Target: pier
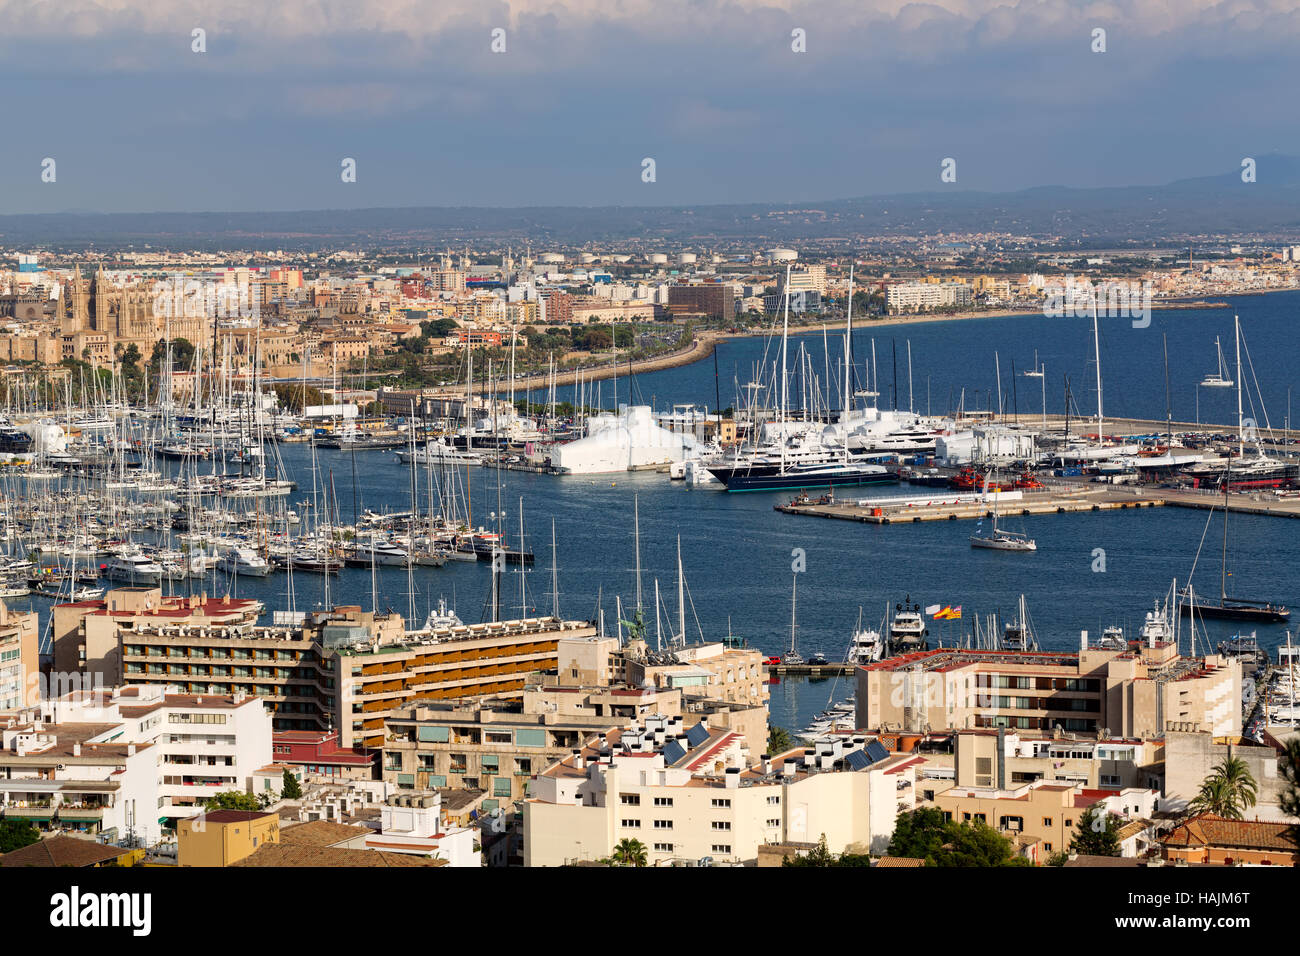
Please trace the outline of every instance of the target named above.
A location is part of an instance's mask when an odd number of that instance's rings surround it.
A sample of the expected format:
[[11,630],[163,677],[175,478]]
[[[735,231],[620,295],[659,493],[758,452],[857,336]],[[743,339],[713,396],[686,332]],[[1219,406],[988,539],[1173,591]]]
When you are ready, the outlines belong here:
[[1162,496],[1135,494],[1130,489],[1120,492],[1113,486],[1100,486],[1071,492],[1052,490],[993,494],[986,501],[981,494],[937,491],[932,495],[911,495],[893,499],[888,498],[828,500],[799,497],[786,504],[775,506],[775,510],[788,514],[847,520],[880,525],[946,520],[978,519],[991,516],[993,507],[992,499],[997,497],[999,513],[1003,516],[1058,514],[1158,507],[1167,504]]

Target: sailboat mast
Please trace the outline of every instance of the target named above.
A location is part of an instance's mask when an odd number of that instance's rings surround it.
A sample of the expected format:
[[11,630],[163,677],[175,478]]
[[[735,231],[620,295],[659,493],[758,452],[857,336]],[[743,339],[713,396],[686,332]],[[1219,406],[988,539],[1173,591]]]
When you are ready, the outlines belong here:
[[1098,432],[1098,444],[1104,444],[1104,428],[1103,405],[1102,380],[1100,365],[1099,338],[1099,325],[1095,293],[1093,299],[1094,354],[1096,373],[1097,397]]
[[684,599],[684,577],[681,557],[680,534],[677,538],[677,563],[678,581],[679,627],[679,639],[683,648],[686,644],[686,639]]

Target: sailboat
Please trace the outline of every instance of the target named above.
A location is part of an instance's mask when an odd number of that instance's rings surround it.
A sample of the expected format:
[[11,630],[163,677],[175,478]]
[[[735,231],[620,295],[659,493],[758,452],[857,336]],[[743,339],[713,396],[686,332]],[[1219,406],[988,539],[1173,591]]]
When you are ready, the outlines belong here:
[[1232,597],[1226,591],[1228,531],[1228,495],[1229,483],[1225,475],[1224,483],[1224,527],[1221,557],[1221,593],[1217,603],[1202,602],[1193,592],[1186,592],[1180,606],[1180,613],[1184,616],[1197,616],[1204,618],[1235,620],[1263,623],[1281,623],[1290,619],[1290,609],[1282,605],[1256,599]]
[[[1023,533],[1000,529],[998,525],[998,510],[997,503],[1000,491],[995,490],[993,499],[992,520],[992,529],[988,534],[982,535],[978,532],[970,537],[971,547],[997,550],[1021,552],[1036,551],[1036,541]],[[984,485],[985,500],[987,500],[989,488],[987,476]]]
[[788,665],[801,665],[806,663],[797,650],[797,628],[796,605],[797,583],[797,572],[792,577],[792,606],[791,629],[791,641],[789,650],[782,659],[782,663]]
[[1216,347],[1218,358],[1218,372],[1207,375],[1200,383],[1201,387],[1222,388],[1233,387],[1235,383],[1232,378],[1228,377],[1228,370],[1219,337],[1216,336]]

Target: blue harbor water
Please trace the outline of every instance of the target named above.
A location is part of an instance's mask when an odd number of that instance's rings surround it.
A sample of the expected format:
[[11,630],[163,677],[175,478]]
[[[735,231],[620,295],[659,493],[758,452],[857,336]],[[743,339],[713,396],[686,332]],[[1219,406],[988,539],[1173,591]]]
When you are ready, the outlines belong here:
[[[789,650],[793,551],[806,553],[806,572],[798,575],[798,649],[841,659],[860,613],[864,624],[878,625],[906,595],[923,604],[961,605],[963,621],[932,625],[931,641],[957,642],[969,631],[973,616],[999,611],[1006,621],[1023,592],[1042,647],[1055,650],[1075,649],[1081,629],[1096,637],[1106,625],[1119,624],[1131,635],[1174,579],[1184,586],[1204,532],[1206,542],[1194,580],[1198,593],[1218,596],[1222,515],[1168,508],[1018,518],[1008,523],[1038,539],[1038,552],[1022,554],[970,549],[970,521],[881,526],[783,515],[772,509],[790,493],[732,495],[689,488],[654,473],[585,477],[500,472],[502,525],[514,548],[522,510],[526,548],[536,553],[536,564],[522,573],[514,566],[503,577],[502,616],[551,612],[551,530],[554,521],[560,610],[567,617],[596,619],[601,598],[607,628],[616,627],[616,597],[626,610],[635,600],[633,496],[639,507],[644,606],[654,634],[654,581],[660,584],[665,635],[677,626],[676,561],[679,535],[686,582],[688,638],[718,639],[730,632],[770,655]],[[950,392],[993,386],[993,353],[999,351],[1008,394],[1012,358],[1018,371],[1032,366],[1035,348],[1053,383],[1068,372],[1085,415],[1093,413],[1090,321],[1014,317],[895,327],[875,339],[885,396],[892,371],[891,339],[898,342],[903,402],[906,406],[905,341],[912,341],[914,405],[924,412],[926,377],[930,378],[933,412],[947,411]],[[1193,383],[1215,368],[1214,335],[1232,343],[1232,310],[1155,312],[1150,329],[1132,329],[1126,319],[1102,323],[1107,415],[1164,417],[1165,403],[1161,332],[1168,334],[1175,419],[1192,420]],[[347,569],[330,583],[330,600],[424,614],[442,597],[471,623],[490,614],[490,565],[452,562],[441,568],[415,567],[413,596],[403,568],[377,568],[375,593],[368,569]],[[1234,515],[1229,544],[1230,593],[1300,605],[1300,525],[1285,519]],[[1236,300],[1274,426],[1280,425],[1294,371],[1296,293]],[[354,491],[358,507],[393,512],[410,508],[410,474],[389,451],[318,451],[320,482],[333,482],[343,521],[351,521]],[[636,378],[634,387],[660,407],[676,402],[713,403],[714,363],[707,361]],[[772,686],[772,722],[796,728],[852,687],[840,682],[794,680]],[[748,380],[765,347],[761,338],[724,342],[718,353],[722,377]],[[469,473],[475,524],[496,526],[498,472],[474,467]],[[272,609],[288,608],[286,574],[236,579],[229,585],[238,596],[258,596]],[[311,497],[310,450],[301,444],[279,446],[289,476],[299,483],[294,504]],[[324,603],[324,581],[317,575],[294,576],[295,606],[303,611]],[[1235,390],[1201,400],[1201,418],[1235,422]],[[1038,411],[1037,381],[1021,378],[1018,397],[1021,415]],[[1282,625],[1259,628],[1260,644],[1270,650],[1285,639]],[[1204,624],[1211,645],[1235,632],[1231,621]],[[800,337],[821,363],[821,334]],[[1048,389],[1048,411],[1061,411],[1061,388]],[[854,345],[860,357],[870,344],[865,330]],[[1096,571],[1097,549],[1104,549],[1105,571]],[[32,605],[44,611],[50,602],[32,597]],[[210,593],[228,585],[208,579]],[[839,349],[832,335],[832,367]]]

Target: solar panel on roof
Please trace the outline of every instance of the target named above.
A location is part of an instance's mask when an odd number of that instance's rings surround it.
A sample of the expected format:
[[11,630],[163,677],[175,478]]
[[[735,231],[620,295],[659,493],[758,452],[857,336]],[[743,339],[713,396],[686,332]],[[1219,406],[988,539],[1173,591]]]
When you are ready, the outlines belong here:
[[872,762],[865,752],[860,750],[856,750],[849,753],[845,758],[845,762],[849,769],[856,771],[862,770],[868,767]]
[[889,753],[879,740],[872,740],[867,744],[865,749],[872,763],[885,759],[889,756]]
[[673,765],[682,759],[686,756],[686,751],[678,741],[674,740],[670,740],[663,745],[663,753],[665,764],[669,766]]
[[686,735],[691,747],[697,747],[707,740],[709,736],[709,732],[702,722],[688,729]]

